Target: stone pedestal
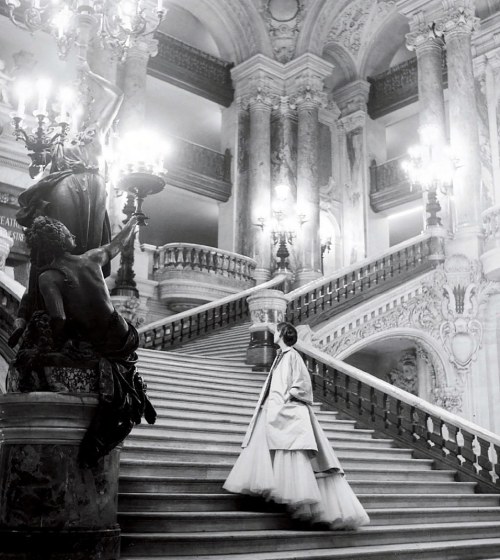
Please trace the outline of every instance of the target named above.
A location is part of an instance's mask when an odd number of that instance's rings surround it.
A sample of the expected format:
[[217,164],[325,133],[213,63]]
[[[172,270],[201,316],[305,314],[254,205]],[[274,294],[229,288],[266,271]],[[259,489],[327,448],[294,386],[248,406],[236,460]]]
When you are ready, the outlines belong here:
[[98,403],[97,396],[37,392],[0,395],[0,559],[5,560],[30,560],[42,558],[49,560],[113,560],[119,558],[119,527],[117,523],[117,507],[119,452],[116,448],[93,468],[80,468],[78,460],[79,445],[90,423]]
[[253,325],[250,328],[250,342],[247,352],[246,363],[253,365],[255,370],[268,370],[274,359],[276,351],[273,339],[273,335],[268,330],[269,324],[275,324],[285,320],[285,316],[287,301],[283,292],[276,290],[268,289],[264,289],[247,299]]

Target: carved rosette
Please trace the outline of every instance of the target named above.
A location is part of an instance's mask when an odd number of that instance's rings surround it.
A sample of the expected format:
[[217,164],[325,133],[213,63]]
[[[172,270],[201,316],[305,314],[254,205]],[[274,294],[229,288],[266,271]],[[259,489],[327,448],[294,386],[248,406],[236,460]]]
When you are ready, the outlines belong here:
[[247,300],[253,325],[249,328],[251,332],[258,330],[265,330],[268,324],[281,322],[285,320],[285,315],[287,304],[287,300],[281,291],[269,289],[262,289],[257,294],[250,296]]

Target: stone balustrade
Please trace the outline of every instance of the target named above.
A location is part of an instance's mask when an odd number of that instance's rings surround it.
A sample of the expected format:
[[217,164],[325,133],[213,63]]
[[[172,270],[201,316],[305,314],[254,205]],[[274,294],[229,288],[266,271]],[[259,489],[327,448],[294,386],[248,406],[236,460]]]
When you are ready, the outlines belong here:
[[253,275],[256,265],[255,261],[245,256],[212,247],[194,244],[182,243],[171,243],[158,248],[154,255],[153,272],[153,279],[159,282],[159,296],[162,302],[167,304],[173,311],[178,312],[233,294],[251,287],[255,284]]
[[500,280],[500,205],[489,208],[481,214],[484,239],[484,251],[481,256],[481,260],[483,267],[483,271],[488,280],[492,280],[496,281]]
[[423,193],[418,189],[412,189],[407,176],[402,167],[402,162],[408,156],[400,156],[378,165],[373,161],[370,167],[370,203],[374,212],[380,212],[400,205],[407,202],[421,198]]

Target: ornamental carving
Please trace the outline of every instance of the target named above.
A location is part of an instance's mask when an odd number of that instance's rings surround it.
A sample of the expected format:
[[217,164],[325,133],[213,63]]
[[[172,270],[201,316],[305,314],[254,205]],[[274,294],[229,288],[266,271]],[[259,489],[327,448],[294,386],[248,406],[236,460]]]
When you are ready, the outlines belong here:
[[261,0],[261,4],[260,11],[266,23],[271,41],[274,55],[277,60],[282,63],[286,63],[294,58],[297,40],[304,17],[305,9],[305,4],[304,0]]
[[388,381],[393,385],[414,395],[418,395],[418,378],[416,354],[414,351],[408,351],[403,353],[403,354],[399,360],[397,366],[390,371],[387,376]]
[[445,260],[444,271],[446,282],[443,287],[443,297],[441,303],[441,311],[444,318],[439,331],[440,338],[451,362],[460,376],[470,371],[471,362],[476,359],[483,338],[483,328],[481,323],[477,318],[480,301],[488,295],[487,284],[481,284],[481,274],[478,261],[471,261],[464,255],[456,254]]
[[185,168],[205,176],[221,181],[230,182],[229,171],[230,161],[231,157],[229,152],[222,154],[202,146],[185,141],[177,138],[175,152],[175,166]]
[[445,14],[442,18],[437,21],[435,27],[437,34],[447,36],[458,33],[471,33],[479,28],[480,18],[475,16],[475,0],[463,0],[463,6],[456,6],[453,0],[444,0]]
[[386,16],[395,6],[396,2],[391,0],[379,0],[377,3],[372,0],[358,0],[349,4],[341,13],[336,20],[336,22],[328,34],[327,40],[339,43],[356,58],[363,44],[367,43],[372,33],[378,22]]

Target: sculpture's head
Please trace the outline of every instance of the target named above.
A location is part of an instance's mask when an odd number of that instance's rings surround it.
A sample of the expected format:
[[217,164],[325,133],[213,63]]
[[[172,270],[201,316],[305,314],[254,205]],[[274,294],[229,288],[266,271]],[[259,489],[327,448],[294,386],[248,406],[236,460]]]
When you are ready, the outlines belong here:
[[26,241],[28,246],[31,250],[32,254],[45,256],[44,260],[50,260],[59,256],[67,252],[72,252],[76,246],[75,242],[75,238],[62,222],[43,216],[39,216],[33,222],[26,232]]

